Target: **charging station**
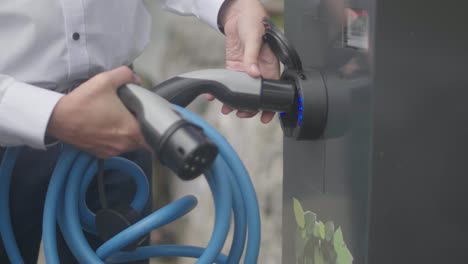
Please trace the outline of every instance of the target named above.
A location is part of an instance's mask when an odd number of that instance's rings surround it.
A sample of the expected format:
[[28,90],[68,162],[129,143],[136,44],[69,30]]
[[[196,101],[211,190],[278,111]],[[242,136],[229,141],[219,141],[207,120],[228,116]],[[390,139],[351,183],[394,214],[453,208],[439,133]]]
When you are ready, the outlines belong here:
[[[383,264],[448,263],[464,263],[468,257],[468,246],[466,242],[468,213],[468,156],[466,152],[468,129],[468,47],[468,19],[465,13],[467,4],[457,1],[359,0],[285,0],[285,32],[288,39],[296,48],[305,72],[314,72],[314,80],[326,89],[326,125],[319,137],[311,140],[299,140],[289,137],[284,138],[283,234],[283,263]],[[306,86],[302,90],[315,89],[318,86]]]

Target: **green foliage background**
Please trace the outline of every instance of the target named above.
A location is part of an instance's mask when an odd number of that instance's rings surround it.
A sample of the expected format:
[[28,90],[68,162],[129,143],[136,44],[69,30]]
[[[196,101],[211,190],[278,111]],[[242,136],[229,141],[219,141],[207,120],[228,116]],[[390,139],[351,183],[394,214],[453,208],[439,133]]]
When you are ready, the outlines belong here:
[[304,211],[300,201],[293,197],[293,205],[294,213],[297,225],[295,237],[296,259],[296,264],[352,264],[353,260],[353,257],[344,240],[342,231],[340,226],[336,230],[334,223],[331,221],[324,223],[318,220],[316,214],[310,211]]

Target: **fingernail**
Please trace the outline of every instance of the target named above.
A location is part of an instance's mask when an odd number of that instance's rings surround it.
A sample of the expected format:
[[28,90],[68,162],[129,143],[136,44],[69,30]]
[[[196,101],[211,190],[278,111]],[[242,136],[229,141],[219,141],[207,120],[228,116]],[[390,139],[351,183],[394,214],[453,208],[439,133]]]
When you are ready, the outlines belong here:
[[266,124],[270,122],[272,120],[268,117],[262,116],[261,118],[261,122],[264,124]]
[[142,80],[141,77],[134,73],[133,74],[133,79],[136,84],[140,84],[140,85],[142,84]]
[[210,94],[205,94],[206,99],[210,101],[213,101],[214,100],[214,96]]
[[237,112],[237,115],[236,113],[237,117],[241,118],[245,118],[247,115],[247,113],[243,112]]
[[261,117],[261,122],[265,124],[266,124],[272,121],[275,115],[273,114],[266,113],[264,112]]
[[232,110],[230,109],[228,109],[224,107],[221,109],[221,112],[225,115],[226,115],[232,112]]
[[257,65],[255,64],[251,64],[250,68],[250,72],[253,74],[258,75],[260,74],[260,71]]

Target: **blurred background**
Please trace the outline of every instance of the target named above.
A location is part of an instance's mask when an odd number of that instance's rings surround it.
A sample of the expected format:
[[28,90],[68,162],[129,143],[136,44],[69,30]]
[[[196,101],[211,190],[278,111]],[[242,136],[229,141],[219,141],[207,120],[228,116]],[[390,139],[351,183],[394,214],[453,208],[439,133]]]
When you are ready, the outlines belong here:
[[[261,123],[258,117],[250,119],[238,119],[233,112],[226,117],[220,113],[221,104],[217,102],[210,103],[204,97],[200,97],[188,107],[199,114],[220,131],[234,147],[245,164],[250,174],[258,195],[262,220],[262,246],[259,263],[281,263],[282,157],[282,133],[277,120],[267,125]],[[143,77],[147,86],[151,86],[178,74],[194,70],[212,68],[225,68],[224,36],[192,17],[183,17],[164,11],[158,1],[147,1],[147,6],[153,16],[152,42],[134,64],[135,71]],[[203,177],[191,182],[183,182],[158,166],[155,172],[155,180],[153,186],[156,207],[160,207],[175,199],[188,194],[196,195],[200,203],[189,215],[175,223],[152,233],[152,243],[172,243],[205,246],[208,242],[212,231],[214,214],[210,190]],[[283,0],[265,0],[264,3],[269,13],[278,25],[282,27]],[[165,260],[153,260],[153,263],[193,263],[193,259],[167,259]]]

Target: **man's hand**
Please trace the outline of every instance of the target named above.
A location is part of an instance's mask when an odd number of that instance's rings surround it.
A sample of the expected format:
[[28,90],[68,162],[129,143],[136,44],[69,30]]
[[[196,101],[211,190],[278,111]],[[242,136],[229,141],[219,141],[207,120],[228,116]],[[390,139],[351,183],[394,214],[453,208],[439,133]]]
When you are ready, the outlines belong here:
[[80,149],[102,158],[113,156],[141,147],[147,147],[139,126],[136,120],[119,99],[116,92],[119,87],[125,84],[138,82],[137,78],[128,67],[123,66],[107,72],[97,75],[80,86],[70,93],[61,98],[55,107],[48,125],[47,132],[50,135],[62,141],[73,145]]
[[[262,20],[268,15],[261,3],[257,0],[227,0],[220,12],[219,21],[223,25],[226,37],[226,68],[228,69],[247,72],[251,77],[262,77],[268,79],[279,79],[279,64],[278,60],[269,47],[263,43],[263,37],[265,30]],[[262,123],[267,123],[271,121],[274,115],[272,112],[263,112],[261,118]],[[252,117],[257,113],[238,111],[237,116],[243,118]],[[227,114],[234,110],[225,104],[222,109],[222,113]]]

